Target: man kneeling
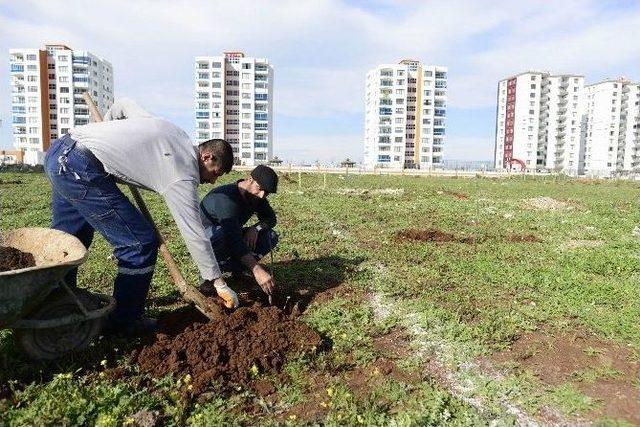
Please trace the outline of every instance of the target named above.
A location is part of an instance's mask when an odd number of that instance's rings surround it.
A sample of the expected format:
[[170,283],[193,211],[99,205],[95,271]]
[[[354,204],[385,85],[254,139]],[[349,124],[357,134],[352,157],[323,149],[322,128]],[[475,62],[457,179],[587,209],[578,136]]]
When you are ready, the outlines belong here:
[[[240,273],[245,269],[251,272],[258,284],[266,294],[271,295],[275,285],[272,277],[257,261],[269,253],[278,243],[278,236],[273,229],[277,222],[275,213],[267,200],[268,194],[277,192],[278,177],[274,170],[267,166],[259,165],[251,173],[247,179],[239,180],[236,183],[220,186],[210,191],[203,199],[200,204],[201,215],[206,234],[210,240],[221,270],[227,272]],[[244,226],[255,213],[259,222],[249,227]],[[206,282],[201,289],[204,293],[209,293]]]

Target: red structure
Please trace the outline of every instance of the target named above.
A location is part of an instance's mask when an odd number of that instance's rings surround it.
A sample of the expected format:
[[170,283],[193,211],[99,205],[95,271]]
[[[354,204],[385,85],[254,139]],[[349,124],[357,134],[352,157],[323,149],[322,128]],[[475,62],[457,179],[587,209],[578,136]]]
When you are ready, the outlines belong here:
[[516,90],[516,78],[510,78],[507,83],[507,99],[505,117],[505,131],[504,146],[503,163],[504,167],[511,165],[513,154],[514,128],[515,118]]

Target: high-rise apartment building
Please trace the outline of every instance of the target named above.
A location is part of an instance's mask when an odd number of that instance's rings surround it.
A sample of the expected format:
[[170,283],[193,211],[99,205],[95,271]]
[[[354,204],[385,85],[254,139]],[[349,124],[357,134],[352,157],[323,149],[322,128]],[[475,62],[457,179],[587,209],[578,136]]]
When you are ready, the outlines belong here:
[[585,113],[583,131],[583,138],[585,142],[584,163],[584,174],[592,176],[603,176],[624,175],[635,172],[640,172],[640,85],[622,78],[614,80],[607,80],[594,84],[586,86]]
[[584,85],[584,76],[574,75],[552,75],[546,72],[529,71],[508,78],[498,82],[495,147],[495,169],[508,169],[516,167],[534,170],[560,171],[575,174],[579,172],[581,147],[581,127]]
[[245,165],[253,165],[267,162],[272,158],[273,148],[273,68],[266,58],[257,58],[247,57],[241,52],[226,52],[221,56],[203,56],[195,58],[195,116],[196,126],[195,141],[200,142],[214,138],[223,138],[231,144],[236,162]]
[[383,64],[367,72],[365,96],[365,118],[364,159],[365,167],[412,168],[421,168],[442,167],[446,124],[447,78],[447,67],[423,65],[417,60],[404,60],[397,64]]
[[74,50],[64,45],[46,45],[45,49],[10,49],[10,59],[14,145],[18,149],[24,151],[24,162],[31,164],[41,164],[52,139],[63,135],[72,127],[85,124],[90,121],[89,110],[81,97],[84,92],[89,92],[103,114],[113,104],[113,71],[110,62],[89,52]]

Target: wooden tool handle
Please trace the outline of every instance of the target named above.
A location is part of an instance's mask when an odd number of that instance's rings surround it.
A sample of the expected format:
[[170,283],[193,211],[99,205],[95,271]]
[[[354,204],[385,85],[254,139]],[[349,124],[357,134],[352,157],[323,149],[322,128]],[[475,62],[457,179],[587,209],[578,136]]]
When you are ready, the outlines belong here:
[[[131,185],[127,185],[141,212],[153,228],[160,242],[159,251],[165,263],[173,282],[185,300],[195,304],[200,311],[211,320],[219,319],[223,314],[222,308],[207,298],[196,288],[187,283],[173,258],[170,253],[163,237],[159,231],[138,189]],[[92,116],[96,122],[102,122],[102,116],[88,92],[85,92],[82,96],[88,107]]]

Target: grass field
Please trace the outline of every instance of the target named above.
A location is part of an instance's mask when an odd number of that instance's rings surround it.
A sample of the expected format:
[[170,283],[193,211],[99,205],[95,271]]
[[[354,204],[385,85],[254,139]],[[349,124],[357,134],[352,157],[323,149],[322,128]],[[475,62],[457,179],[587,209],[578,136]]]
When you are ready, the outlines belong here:
[[[48,363],[30,363],[15,350],[11,331],[0,331],[0,425],[114,425],[133,424],[140,410],[159,411],[163,423],[178,425],[485,425],[542,424],[592,422],[611,425],[640,424],[640,235],[639,186],[631,182],[570,180],[561,178],[461,179],[339,175],[322,176],[281,177],[281,191],[271,199],[279,218],[280,245],[275,255],[275,283],[303,289],[312,299],[301,319],[321,333],[329,347],[315,356],[293,359],[280,374],[264,378],[275,390],[267,395],[245,388],[224,396],[213,392],[194,397],[185,392],[189,378],[150,379],[136,372],[126,355],[137,343],[100,340],[86,352]],[[1,229],[49,225],[50,186],[42,174],[2,174],[1,179]],[[115,270],[108,245],[99,237],[91,248],[89,260],[81,269],[80,284],[109,293]],[[144,195],[158,225],[170,241],[170,248],[190,282],[197,282],[197,274],[162,199],[148,192]],[[157,316],[180,308],[182,303],[160,260],[154,279],[147,312]],[[234,173],[221,181],[230,182],[241,176]]]

